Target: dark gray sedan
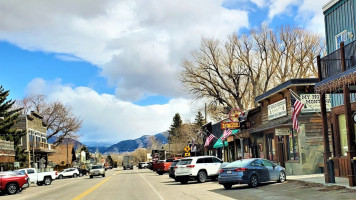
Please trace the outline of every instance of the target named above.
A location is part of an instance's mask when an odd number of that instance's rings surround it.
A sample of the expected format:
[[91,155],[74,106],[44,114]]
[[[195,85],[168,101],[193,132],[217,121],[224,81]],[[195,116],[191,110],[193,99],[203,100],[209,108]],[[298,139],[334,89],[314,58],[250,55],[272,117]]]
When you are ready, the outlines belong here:
[[235,184],[248,184],[252,187],[256,187],[259,183],[264,182],[273,181],[284,182],[286,179],[286,173],[284,168],[280,166],[275,164],[268,160],[257,158],[251,159],[244,159],[232,162],[220,170],[220,173],[218,179],[219,184],[223,185],[225,189],[229,189]]

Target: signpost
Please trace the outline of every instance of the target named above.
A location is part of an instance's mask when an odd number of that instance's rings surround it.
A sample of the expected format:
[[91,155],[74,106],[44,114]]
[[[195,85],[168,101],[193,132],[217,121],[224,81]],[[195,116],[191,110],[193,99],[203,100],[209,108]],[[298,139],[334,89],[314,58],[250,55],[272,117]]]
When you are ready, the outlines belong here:
[[190,152],[191,148],[188,146],[187,145],[184,149],[185,153],[184,152],[184,157],[190,157]]

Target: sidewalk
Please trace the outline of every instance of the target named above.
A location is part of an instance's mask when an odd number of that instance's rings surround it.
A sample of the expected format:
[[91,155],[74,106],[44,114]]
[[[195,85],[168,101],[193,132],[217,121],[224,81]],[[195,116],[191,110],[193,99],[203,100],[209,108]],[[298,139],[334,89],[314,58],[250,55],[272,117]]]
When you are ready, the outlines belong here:
[[350,187],[349,184],[348,179],[346,178],[335,177],[335,182],[337,183],[325,183],[325,181],[324,174],[313,174],[309,175],[291,175],[287,176],[287,180],[294,180],[307,182],[316,183],[322,184],[326,186],[342,186],[351,189],[355,189],[356,191],[356,187]]

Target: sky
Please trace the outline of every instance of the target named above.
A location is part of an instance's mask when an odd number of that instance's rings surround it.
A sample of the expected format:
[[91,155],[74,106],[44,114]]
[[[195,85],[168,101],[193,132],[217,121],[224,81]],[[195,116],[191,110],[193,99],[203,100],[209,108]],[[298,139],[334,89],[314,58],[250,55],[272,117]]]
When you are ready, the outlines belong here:
[[186,92],[176,77],[181,68],[182,60],[189,57],[193,51],[199,48],[202,37],[214,38],[224,40],[233,33],[246,34],[252,29],[267,23],[271,28],[287,25],[304,28],[318,34],[324,35],[324,24],[322,8],[329,0],[184,0],[177,1],[163,0],[60,0],[47,1],[43,0],[22,1],[16,0],[2,0],[0,5],[0,85],[9,90],[11,99],[20,99],[29,94],[46,94],[50,100],[58,100],[72,107],[74,114],[83,118],[83,127],[80,132],[80,141],[86,143],[102,143],[113,144],[126,139],[134,139],[143,135],[150,135],[162,132],[168,129],[175,113],[179,113],[185,121],[193,121],[197,111],[203,109],[204,103],[193,99]]

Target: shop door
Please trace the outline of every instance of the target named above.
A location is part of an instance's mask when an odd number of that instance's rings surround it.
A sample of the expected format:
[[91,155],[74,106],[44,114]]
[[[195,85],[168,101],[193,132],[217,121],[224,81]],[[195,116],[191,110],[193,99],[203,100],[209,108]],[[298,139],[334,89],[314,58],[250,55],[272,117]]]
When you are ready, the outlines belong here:
[[285,155],[286,151],[285,149],[284,138],[285,140],[284,136],[277,136],[278,138],[278,161],[279,161],[281,166],[284,167],[285,167],[285,162],[286,160]]

